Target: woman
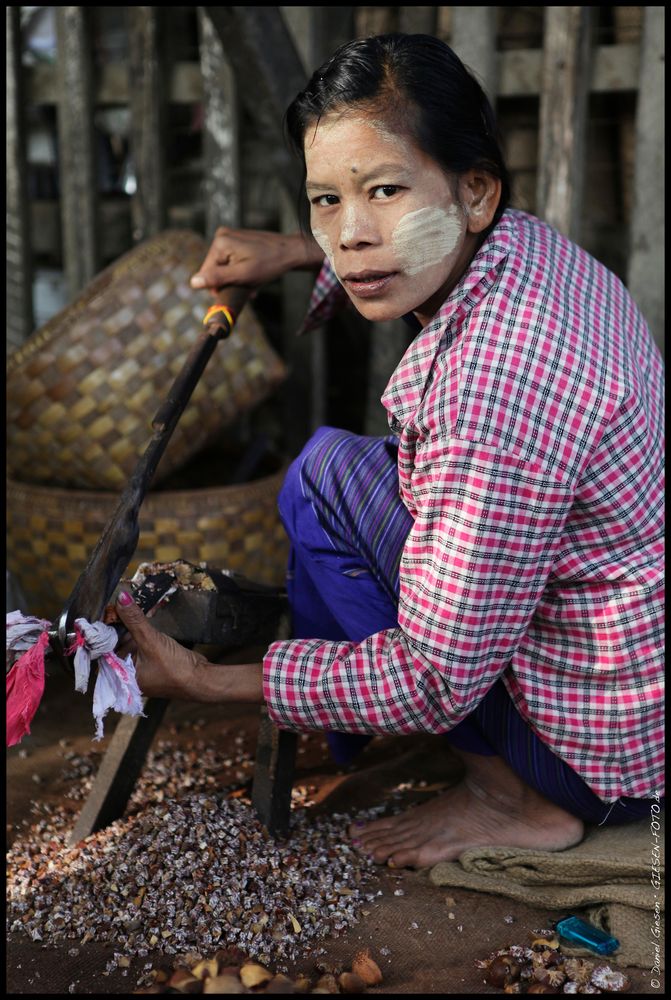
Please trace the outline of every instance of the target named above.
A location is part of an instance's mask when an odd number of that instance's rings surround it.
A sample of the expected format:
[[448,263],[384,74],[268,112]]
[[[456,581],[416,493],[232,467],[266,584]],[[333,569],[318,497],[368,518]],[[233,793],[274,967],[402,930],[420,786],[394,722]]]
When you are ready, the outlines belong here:
[[622,823],[649,815],[650,800],[662,794],[662,367],[646,325],[622,284],[600,264],[536,218],[508,209],[509,183],[485,94],[448,47],[430,36],[393,35],[350,42],[317,72],[287,112],[288,133],[305,162],[313,239],[221,229],[193,285],[260,284],[293,267],[321,267],[307,324],[319,322],[348,299],[370,321],[405,317],[418,331],[383,395],[392,433],[387,439],[364,438],[322,427],[290,468],[279,504],[293,546],[290,584],[297,638],[272,644],[262,664],[214,667],[155,633],[126,594],[118,610],[138,646],[138,679],[143,692],[199,700],[264,700],[280,727],[356,734],[330,738],[341,758],[373,733],[442,732],[465,766],[462,783],[426,804],[350,831],[355,843],[380,863],[418,867],[456,858],[467,847],[494,844],[560,851],[580,841],[586,824]]

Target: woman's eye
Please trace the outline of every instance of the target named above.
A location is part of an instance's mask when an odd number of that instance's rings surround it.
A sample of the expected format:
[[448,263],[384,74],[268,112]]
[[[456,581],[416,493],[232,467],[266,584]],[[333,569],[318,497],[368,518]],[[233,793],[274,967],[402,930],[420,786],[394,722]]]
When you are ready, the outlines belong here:
[[318,206],[323,207],[328,207],[337,204],[338,200],[337,196],[328,194],[326,195],[318,196],[312,199],[311,203]]
[[396,185],[383,185],[376,187],[373,191],[373,198],[379,200],[383,200],[391,197],[401,189]]

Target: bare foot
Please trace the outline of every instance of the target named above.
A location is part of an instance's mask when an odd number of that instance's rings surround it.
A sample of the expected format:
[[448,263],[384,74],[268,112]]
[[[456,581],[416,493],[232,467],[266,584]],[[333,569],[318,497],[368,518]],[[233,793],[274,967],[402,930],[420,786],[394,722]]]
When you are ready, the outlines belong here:
[[[349,832],[355,846],[378,862],[394,867],[423,867],[457,859],[462,852],[472,847],[495,846],[530,848],[551,851],[563,850],[579,842],[585,833],[583,823],[521,782],[499,757],[480,757],[474,766],[468,767],[466,776],[459,784],[432,800],[398,815],[385,817],[360,827],[352,826]],[[472,756],[459,753],[473,765]]]

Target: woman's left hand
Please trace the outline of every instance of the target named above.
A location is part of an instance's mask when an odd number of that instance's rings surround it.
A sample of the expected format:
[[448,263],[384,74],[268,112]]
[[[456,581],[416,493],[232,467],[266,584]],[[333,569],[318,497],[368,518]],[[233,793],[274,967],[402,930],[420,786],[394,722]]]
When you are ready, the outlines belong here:
[[211,665],[203,655],[183,647],[174,640],[156,630],[129,594],[123,592],[116,603],[117,614],[131,635],[138,686],[144,696],[197,701],[202,700],[204,673]]

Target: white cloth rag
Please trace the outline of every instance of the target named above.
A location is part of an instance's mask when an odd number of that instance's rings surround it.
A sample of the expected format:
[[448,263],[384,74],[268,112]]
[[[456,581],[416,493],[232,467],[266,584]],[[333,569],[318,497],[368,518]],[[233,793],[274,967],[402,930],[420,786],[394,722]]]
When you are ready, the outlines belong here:
[[122,660],[114,651],[118,638],[115,629],[101,622],[91,623],[81,618],[74,620],[78,638],[74,659],[75,679],[75,690],[85,694],[89,682],[91,661],[98,660],[98,673],[93,698],[93,713],[96,723],[95,741],[103,738],[103,720],[110,708],[121,713],[135,716],[143,714],[142,695],[137,684],[135,668],[131,655]]

